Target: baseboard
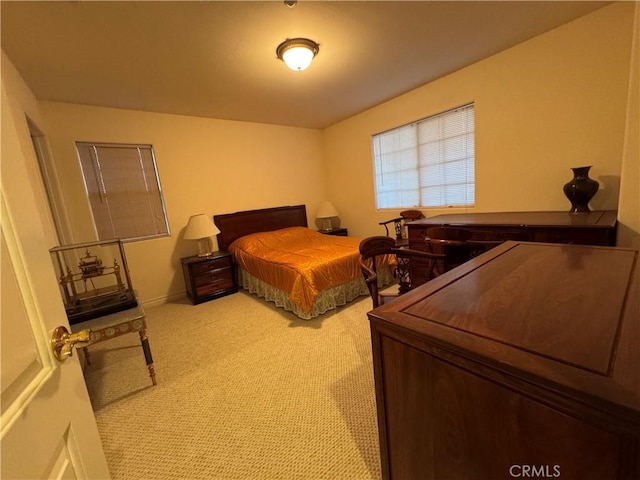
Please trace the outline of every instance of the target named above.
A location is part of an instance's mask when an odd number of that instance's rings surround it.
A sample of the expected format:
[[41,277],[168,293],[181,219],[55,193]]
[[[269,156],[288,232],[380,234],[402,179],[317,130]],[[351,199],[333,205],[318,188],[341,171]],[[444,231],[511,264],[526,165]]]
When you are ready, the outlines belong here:
[[153,298],[155,299],[147,300],[142,302],[144,308],[149,308],[166,304],[181,300],[186,299],[186,291],[182,291],[182,292],[166,296],[159,297]]

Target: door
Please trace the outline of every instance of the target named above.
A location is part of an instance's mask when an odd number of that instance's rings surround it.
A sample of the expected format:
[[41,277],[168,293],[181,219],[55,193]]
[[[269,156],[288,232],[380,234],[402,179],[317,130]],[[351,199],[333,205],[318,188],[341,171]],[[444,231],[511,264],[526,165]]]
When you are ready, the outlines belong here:
[[50,336],[57,325],[69,327],[48,251],[52,237],[45,229],[47,224],[43,212],[47,205],[38,181],[33,182],[37,169],[24,113],[13,104],[2,84],[2,190],[0,194],[0,256],[2,277],[0,284],[0,388],[0,476],[3,480],[16,479],[88,478],[105,479],[110,477],[95,420],[76,353],[62,364],[54,358],[50,345]]

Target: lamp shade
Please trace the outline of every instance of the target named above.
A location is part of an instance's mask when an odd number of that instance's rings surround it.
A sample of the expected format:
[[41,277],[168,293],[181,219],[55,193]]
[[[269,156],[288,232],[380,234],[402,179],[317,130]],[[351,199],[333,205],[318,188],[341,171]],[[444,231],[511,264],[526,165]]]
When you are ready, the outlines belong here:
[[190,217],[183,237],[188,240],[198,240],[198,256],[205,257],[211,255],[212,251],[210,238],[220,233],[219,229],[215,226],[211,218],[203,214],[198,214]]
[[339,215],[333,204],[329,201],[324,201],[319,204],[316,215],[316,218],[330,218],[339,216]]
[[322,220],[321,225],[322,223],[321,230],[326,231],[332,231],[332,223],[330,219],[338,216],[338,212],[330,201],[323,201],[319,204],[316,215],[316,218]]
[[202,214],[198,214],[190,217],[184,234],[184,238],[187,239],[195,240],[214,236],[220,233],[219,229],[214,225],[212,219],[206,215]]

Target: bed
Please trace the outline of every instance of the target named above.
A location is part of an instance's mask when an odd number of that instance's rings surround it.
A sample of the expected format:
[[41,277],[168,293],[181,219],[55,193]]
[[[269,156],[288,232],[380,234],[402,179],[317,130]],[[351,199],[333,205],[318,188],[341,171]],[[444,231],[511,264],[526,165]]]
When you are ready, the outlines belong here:
[[[273,303],[303,319],[312,319],[349,302],[362,295],[369,295],[358,263],[360,238],[324,235],[308,227],[305,205],[298,205],[246,211],[214,216],[214,222],[220,231],[217,237],[219,249],[231,251],[237,268],[239,285],[246,290]],[[381,284],[390,284],[393,280],[390,268],[380,273]]]

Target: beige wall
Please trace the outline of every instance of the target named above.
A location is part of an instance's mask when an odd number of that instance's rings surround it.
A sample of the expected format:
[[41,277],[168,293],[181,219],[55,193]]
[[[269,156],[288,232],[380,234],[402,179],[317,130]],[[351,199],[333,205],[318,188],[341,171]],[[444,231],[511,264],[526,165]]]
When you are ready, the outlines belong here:
[[[0,143],[2,152],[1,163],[2,191],[11,190],[11,197],[7,196],[7,202],[15,201],[16,205],[8,205],[13,212],[20,212],[20,199],[24,195],[32,196],[40,207],[38,211],[39,217],[33,220],[44,227],[48,239],[31,239],[31,241],[43,241],[43,243],[55,242],[55,228],[49,211],[45,192],[36,160],[34,149],[31,140],[27,117],[34,123],[42,122],[38,101],[27,87],[22,78],[3,51],[1,58],[2,92],[2,138]],[[25,171],[28,178],[22,178]]]
[[[570,205],[561,188],[572,177],[570,167],[593,165],[591,175],[600,182],[600,189],[590,204],[593,209],[616,209],[618,204],[625,127],[634,3],[617,3],[419,88],[333,126],[324,131],[325,163],[328,174],[328,191],[350,232],[360,236],[382,233],[382,228],[376,223],[394,217],[398,211],[375,211],[370,135],[473,101],[476,113],[476,206],[466,211],[507,211],[568,210]],[[425,210],[427,216],[439,214],[444,210]],[[450,208],[451,213],[464,211]]]
[[171,231],[170,237],[127,243],[125,248],[134,286],[145,303],[160,301],[168,297],[183,295],[185,289],[179,258],[197,253],[197,243],[182,238],[189,216],[198,213],[211,215],[249,209],[306,203],[309,220],[312,225],[317,204],[324,199],[325,182],[322,164],[321,132],[315,130],[152,113],[48,102],[41,102],[47,135],[60,180],[60,186],[73,226],[72,243],[95,240],[75,147],[75,141],[89,141],[127,143],[144,143],[153,145]]

